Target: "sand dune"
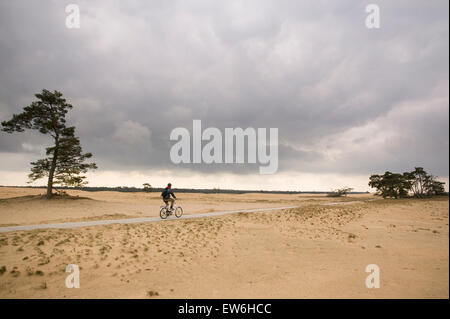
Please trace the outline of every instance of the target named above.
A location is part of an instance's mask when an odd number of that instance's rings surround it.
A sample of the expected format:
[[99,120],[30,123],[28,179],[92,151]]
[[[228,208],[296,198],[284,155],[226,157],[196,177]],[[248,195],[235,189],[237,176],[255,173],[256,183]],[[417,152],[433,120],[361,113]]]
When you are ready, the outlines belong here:
[[[45,193],[45,189],[15,188],[0,187],[0,226],[48,223],[105,219],[139,217],[159,217],[159,209],[162,204],[160,193],[150,193],[102,192],[68,191],[72,198],[48,201],[41,196]],[[275,194],[260,194],[256,193],[240,194],[213,194],[181,193],[177,195],[178,203],[183,206],[185,214],[194,214],[218,211],[278,207],[296,205],[300,202],[307,203],[342,200],[349,200],[349,198],[331,199],[323,195]],[[367,195],[355,195],[351,197],[363,198],[367,198]]]
[[[184,207],[197,207],[197,212],[208,209],[202,206],[202,201],[216,202],[219,209],[236,205],[254,207],[258,200],[279,201],[283,204],[302,203],[301,207],[289,210],[257,213],[244,213],[200,219],[173,220],[162,223],[99,226],[74,229],[22,231],[0,234],[0,298],[272,298],[448,298],[449,271],[448,260],[448,198],[421,200],[376,201],[350,205],[323,206],[317,204],[337,199],[256,194],[246,195],[184,195]],[[78,200],[67,203],[68,209],[60,203],[40,203],[27,206],[26,200],[8,200],[0,205],[1,223],[7,224],[12,215],[16,223],[77,218],[96,218],[105,214],[122,214],[130,216],[137,206],[148,207],[141,213],[151,215],[151,205],[160,206],[155,197],[142,194],[93,194],[92,200]],[[374,263],[380,266],[381,273],[381,289],[368,289],[365,285],[365,266]],[[78,264],[81,269],[81,288],[65,288],[66,264]],[[136,201],[125,212],[111,209],[125,206],[129,200]]]

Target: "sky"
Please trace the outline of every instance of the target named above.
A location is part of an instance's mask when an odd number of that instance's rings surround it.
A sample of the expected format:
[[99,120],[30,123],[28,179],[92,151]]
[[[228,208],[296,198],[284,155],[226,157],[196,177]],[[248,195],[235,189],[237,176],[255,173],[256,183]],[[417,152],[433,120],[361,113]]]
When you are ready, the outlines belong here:
[[[223,188],[264,190],[329,191],[346,185],[358,191],[372,191],[367,184],[370,174],[411,171],[419,165],[448,184],[449,167],[449,4],[446,0],[396,1],[292,1],[110,1],[0,1],[0,121],[8,120],[36,99],[34,95],[44,89],[61,91],[73,108],[67,115],[68,124],[75,126],[84,151],[92,152],[99,169],[88,174],[89,186],[141,186],[146,182],[161,188],[168,182],[179,188]],[[201,120],[202,128],[214,127],[224,132],[225,128],[278,128],[278,169],[274,175],[260,175],[258,163],[230,164],[174,164],[169,155],[175,142],[169,139],[172,130],[181,127],[192,132],[193,120]],[[0,185],[26,185],[31,162],[43,157],[45,149],[53,141],[36,131],[14,134],[0,133]],[[65,8],[70,3],[78,5],[80,12],[80,28],[67,28]],[[370,2],[379,6],[380,28],[366,28],[366,7]],[[45,179],[31,185],[46,185]]]

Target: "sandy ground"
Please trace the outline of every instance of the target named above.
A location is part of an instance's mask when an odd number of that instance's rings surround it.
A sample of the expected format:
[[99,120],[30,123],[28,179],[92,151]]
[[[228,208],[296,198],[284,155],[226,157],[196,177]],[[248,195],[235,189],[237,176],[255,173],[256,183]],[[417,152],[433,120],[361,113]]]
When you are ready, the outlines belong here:
[[[0,226],[21,225],[61,222],[108,219],[120,219],[134,217],[158,217],[160,206],[164,204],[161,199],[160,193],[134,193],[106,191],[100,192],[68,191],[73,199],[60,199],[49,202],[44,199],[37,200],[37,196],[46,194],[44,189],[0,187]],[[256,193],[242,194],[217,194],[177,193],[177,204],[182,206],[185,214],[195,214],[209,212],[248,209],[291,206],[308,203],[332,201],[344,201],[356,198],[361,199],[372,197],[371,195],[355,195],[345,198],[331,198],[323,195],[315,196],[300,194],[260,194]]]
[[[200,211],[211,209],[273,207],[301,203],[301,207],[289,210],[257,213],[244,213],[215,217],[141,224],[100,226],[74,229],[22,231],[0,234],[0,298],[449,298],[449,229],[448,222],[449,206],[448,197],[428,200],[382,200],[350,205],[320,206],[324,201],[335,202],[335,198],[261,194],[241,195],[214,195],[182,194],[183,207],[192,207]],[[7,198],[28,195],[37,190],[25,190],[10,189],[8,195],[1,189],[0,214],[1,224],[24,223],[83,218],[101,218],[106,214],[132,215],[140,206],[142,214],[153,216],[152,205],[158,206],[156,195],[131,194],[111,192],[89,193],[90,200],[69,200],[50,203],[32,197],[3,200]],[[365,285],[366,274],[365,269],[368,264],[376,264],[380,267],[381,288],[368,289]],[[65,281],[68,275],[65,271],[67,264],[78,264],[81,270],[80,288],[66,288]]]

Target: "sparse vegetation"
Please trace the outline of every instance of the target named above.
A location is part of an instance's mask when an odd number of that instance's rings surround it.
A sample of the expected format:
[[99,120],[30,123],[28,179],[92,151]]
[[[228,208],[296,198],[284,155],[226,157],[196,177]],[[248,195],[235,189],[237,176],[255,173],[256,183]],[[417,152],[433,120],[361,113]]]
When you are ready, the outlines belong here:
[[8,239],[6,238],[0,238],[0,246],[7,246],[8,244]]
[[353,191],[353,188],[345,186],[345,187],[340,188],[335,190],[332,192],[327,194],[328,197],[336,197],[347,196],[347,194]]
[[37,264],[40,265],[45,265],[49,263],[50,263],[50,258],[46,257],[44,257],[40,259],[42,260]]
[[28,276],[30,276],[34,274],[34,271],[32,267],[28,266],[25,270]]
[[[39,231],[6,233],[1,235],[11,245],[2,247],[0,253],[10,255],[2,262],[9,267],[1,279],[3,283],[10,282],[11,288],[18,292],[0,291],[1,296],[40,296],[44,294],[52,297],[60,293],[60,284],[52,284],[67,276],[65,270],[68,263],[84,265],[92,276],[90,280],[98,282],[111,282],[110,288],[120,287],[124,297],[137,292],[131,291],[134,286],[141,287],[144,298],[160,298],[166,294],[175,295],[169,291],[174,281],[166,282],[164,291],[158,293],[161,275],[177,267],[185,267],[198,277],[200,269],[207,272],[221,271],[227,266],[245,272],[245,265],[236,261],[243,260],[250,261],[250,267],[259,269],[260,265],[252,261],[263,262],[270,254],[293,263],[298,253],[304,254],[315,253],[303,248],[308,240],[312,240],[310,248],[320,243],[318,250],[325,257],[331,247],[342,249],[348,254],[377,253],[384,258],[383,251],[388,251],[392,247],[384,247],[386,242],[383,238],[368,239],[382,227],[371,227],[370,221],[364,221],[362,227],[342,227],[351,222],[358,222],[358,218],[368,210],[375,212],[392,209],[392,212],[417,210],[416,205],[425,212],[432,212],[432,220],[443,218],[442,207],[447,198],[439,197],[423,201],[414,199],[401,201],[385,200],[367,201],[370,197],[358,196],[349,200],[342,198],[339,202],[363,201],[359,203],[332,205],[322,205],[328,202],[337,202],[323,197],[319,199],[302,201],[299,207],[278,211],[236,214],[206,218],[180,220],[170,223],[121,224],[64,230],[51,229]],[[437,240],[447,234],[445,226],[449,219],[438,221],[423,234],[429,233]],[[387,223],[380,213],[379,219],[389,232],[403,231],[407,235],[411,230],[391,220]],[[111,294],[89,288],[85,296],[103,297]],[[278,264],[280,269],[269,268],[268,273],[273,274],[290,269]],[[46,290],[34,291],[43,280],[49,280]],[[186,288],[183,283],[177,283],[177,297],[182,295]],[[17,266],[21,273],[16,279],[10,273],[12,266]],[[256,257],[261,249],[268,253]],[[46,261],[51,263],[41,267],[37,265]],[[144,195],[120,195],[136,198]],[[24,249],[23,253],[16,252],[19,247]],[[375,248],[379,244],[383,245],[383,249]],[[10,246],[15,242],[19,243],[17,247]],[[45,245],[36,245],[43,240]],[[367,233],[367,225],[372,231]],[[332,262],[328,263],[322,267],[328,267]],[[31,285],[32,289],[22,289]],[[134,276],[139,273],[147,275]]]
[[159,296],[159,293],[156,291],[148,291],[147,294],[147,296],[151,297],[155,296]]
[[16,270],[18,269],[14,269],[10,271],[10,274],[14,277],[16,277],[20,276],[20,271]]
[[70,242],[70,240],[71,239],[67,238],[63,240],[62,240],[55,244],[55,246],[59,246],[64,244]]

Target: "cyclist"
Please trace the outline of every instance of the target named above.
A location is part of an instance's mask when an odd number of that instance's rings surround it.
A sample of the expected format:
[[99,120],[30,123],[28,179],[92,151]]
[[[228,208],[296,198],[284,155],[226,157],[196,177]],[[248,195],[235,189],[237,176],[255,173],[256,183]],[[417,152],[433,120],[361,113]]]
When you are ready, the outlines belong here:
[[[173,209],[173,207],[176,197],[171,188],[171,183],[168,183],[167,187],[164,189],[161,195],[163,200],[167,207],[169,201],[171,203],[170,210],[171,212]],[[169,197],[172,196],[173,198]]]

